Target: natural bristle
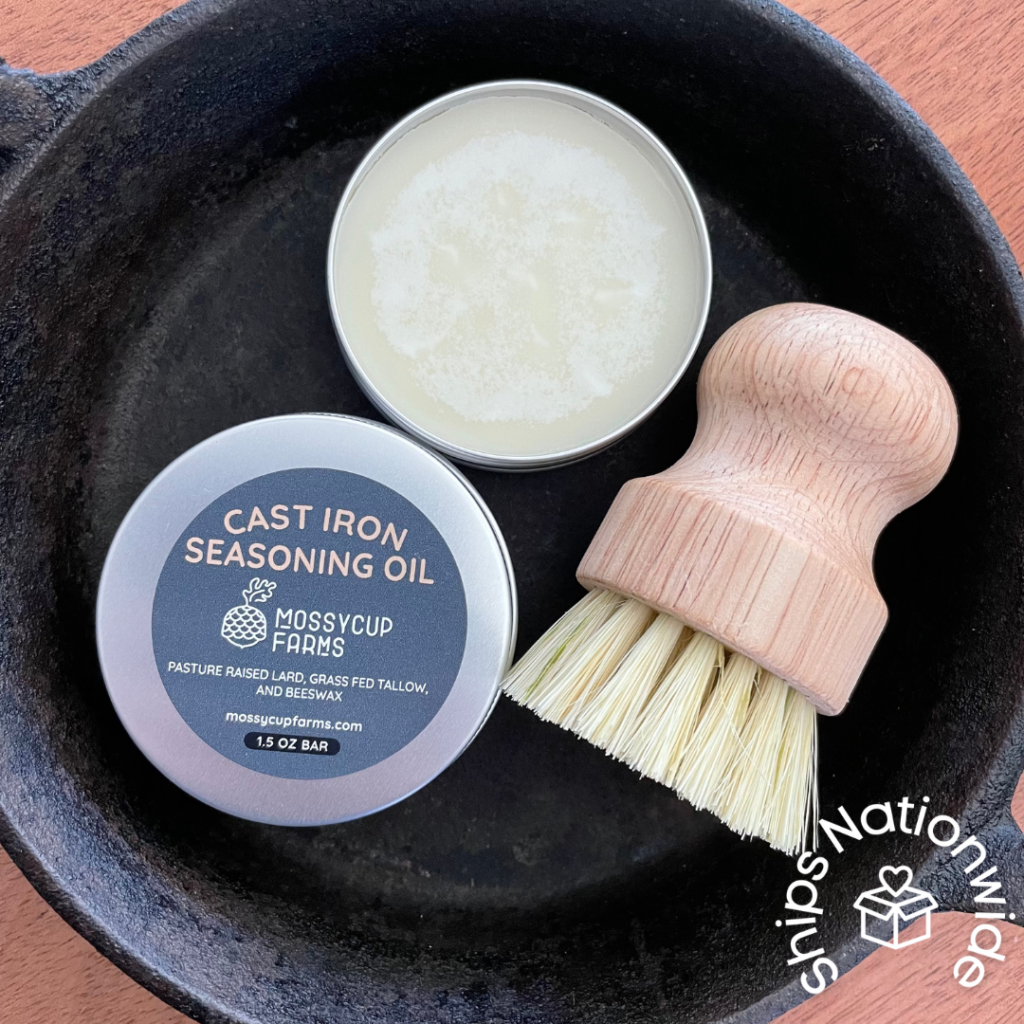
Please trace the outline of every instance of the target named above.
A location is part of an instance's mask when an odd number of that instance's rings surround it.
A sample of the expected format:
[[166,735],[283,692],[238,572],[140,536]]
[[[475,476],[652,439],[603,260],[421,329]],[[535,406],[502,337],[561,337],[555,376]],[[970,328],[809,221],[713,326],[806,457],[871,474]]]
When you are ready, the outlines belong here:
[[622,597],[607,591],[593,590],[556,621],[512,668],[504,680],[503,686],[506,693],[515,700],[532,708],[534,703],[543,699],[549,688],[547,684],[556,666],[570,655],[601,626],[622,602]]
[[661,613],[622,660],[606,683],[598,689],[580,713],[574,729],[580,736],[609,751],[623,744],[633,730],[639,714],[662,678],[670,660],[676,653],[684,627],[682,623],[670,616]]
[[722,643],[636,601],[595,589],[555,623],[512,669],[505,681],[505,692],[547,720],[568,728],[643,774],[669,786],[696,807],[710,809],[742,836],[759,836],[786,853],[797,853],[817,828],[816,712],[811,702],[787,684],[739,653],[725,654]]
[[670,667],[637,721],[632,733],[621,745],[621,753],[616,750],[609,751],[646,776],[672,787],[678,774],[683,755],[693,735],[705,699],[714,685],[724,660],[722,644],[705,634],[696,633]]
[[771,841],[770,831],[769,801],[775,782],[783,736],[784,714],[789,687],[774,675],[761,669],[755,681],[755,691],[729,768],[713,809],[733,830],[744,836],[763,835]]
[[706,699],[693,738],[687,748],[674,787],[684,798],[700,809],[712,809],[740,744],[740,735],[750,704],[753,687],[758,668],[750,659],[735,653],[730,655],[718,682]]
[[788,688],[782,739],[777,772],[777,788],[772,804],[771,820],[767,830],[772,839],[772,845],[782,850],[793,850],[805,847],[808,835],[812,837],[816,848],[818,808],[817,779],[817,713],[808,700],[792,688]]
[[540,717],[570,729],[587,697],[593,695],[641,636],[654,617],[654,611],[639,602],[623,601],[612,613],[604,623],[590,633],[586,641],[576,646],[572,653],[562,657],[552,670],[549,684],[544,695],[531,707]]

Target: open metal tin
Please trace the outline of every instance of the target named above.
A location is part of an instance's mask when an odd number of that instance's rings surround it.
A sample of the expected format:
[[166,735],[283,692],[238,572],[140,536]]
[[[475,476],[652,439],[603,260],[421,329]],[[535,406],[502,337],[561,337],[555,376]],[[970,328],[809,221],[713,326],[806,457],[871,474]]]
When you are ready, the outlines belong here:
[[[584,90],[553,82],[515,79],[482,83],[448,93],[416,109],[386,132],[365,156],[350,179],[337,208],[328,247],[327,284],[332,318],[343,354],[352,373],[372,402],[386,417],[422,441],[459,462],[489,469],[517,472],[551,468],[577,462],[609,446],[646,420],[678,384],[697,350],[706,323],[711,299],[712,275],[711,249],[703,212],[691,183],[670,150],[644,125],[620,107]],[[484,97],[527,97],[559,101],[575,107],[612,129],[643,155],[689,217],[694,234],[698,272],[696,309],[689,333],[678,338],[678,356],[671,371],[642,408],[609,430],[571,447],[520,455],[491,451],[459,443],[425,426],[383,393],[383,387],[358,357],[344,322],[337,284],[343,219],[357,192],[381,157],[414,129],[457,106]]]
[[188,450],[155,478],[135,502],[115,536],[102,574],[97,605],[97,637],[101,666],[114,707],[133,740],[163,773],[192,795],[228,813],[271,824],[310,825],[350,820],[380,810],[420,789],[459,756],[490,716],[515,642],[516,600],[511,563],[498,527],[472,486],[443,459],[389,427],[352,417],[305,413],[255,421],[229,429]]

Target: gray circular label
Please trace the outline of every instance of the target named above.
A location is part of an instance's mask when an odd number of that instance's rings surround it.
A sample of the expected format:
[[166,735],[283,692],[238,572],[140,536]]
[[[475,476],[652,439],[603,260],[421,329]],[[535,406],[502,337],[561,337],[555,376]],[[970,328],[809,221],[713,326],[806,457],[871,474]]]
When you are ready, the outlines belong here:
[[287,778],[322,779],[358,772],[396,753],[424,729],[443,704],[459,671],[466,643],[467,613],[463,584],[453,556],[437,529],[413,504],[388,487],[360,475],[329,469],[294,469],[259,476],[227,492],[207,506],[179,537],[164,565],[155,594],[152,621],[153,650],[164,687],[183,719],[205,742],[231,760],[259,772]]

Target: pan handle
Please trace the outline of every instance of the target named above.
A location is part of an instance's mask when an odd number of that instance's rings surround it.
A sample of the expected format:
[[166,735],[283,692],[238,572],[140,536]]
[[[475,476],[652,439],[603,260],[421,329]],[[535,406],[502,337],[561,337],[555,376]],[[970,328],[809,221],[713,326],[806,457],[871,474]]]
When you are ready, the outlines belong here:
[[[1017,925],[1024,923],[1024,777],[1020,773],[1024,719],[1023,711],[1016,715],[1016,725],[996,762],[996,767],[975,797],[970,808],[958,818],[959,832],[957,846],[936,848],[919,873],[923,888],[938,896],[943,909],[967,913],[995,912],[1015,915],[1010,919]],[[951,851],[969,838],[976,839],[986,853],[986,863],[973,875],[966,870],[965,856],[951,857]],[[992,876],[1002,887],[994,896],[1005,899],[1005,905],[983,905],[975,902],[976,897],[985,896],[985,889],[971,880],[993,865],[996,869]]]
[[41,75],[31,71],[11,68],[0,59],[0,198],[9,189],[19,173],[60,129],[81,107],[86,96],[83,71]]

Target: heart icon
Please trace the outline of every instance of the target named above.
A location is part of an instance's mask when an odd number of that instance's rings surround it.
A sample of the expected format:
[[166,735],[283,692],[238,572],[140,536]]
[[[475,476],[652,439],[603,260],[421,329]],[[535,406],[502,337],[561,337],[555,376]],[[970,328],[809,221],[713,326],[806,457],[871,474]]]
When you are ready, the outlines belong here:
[[899,895],[910,885],[913,875],[912,869],[906,865],[898,867],[886,866],[881,869],[878,877],[884,888],[894,897]]

